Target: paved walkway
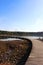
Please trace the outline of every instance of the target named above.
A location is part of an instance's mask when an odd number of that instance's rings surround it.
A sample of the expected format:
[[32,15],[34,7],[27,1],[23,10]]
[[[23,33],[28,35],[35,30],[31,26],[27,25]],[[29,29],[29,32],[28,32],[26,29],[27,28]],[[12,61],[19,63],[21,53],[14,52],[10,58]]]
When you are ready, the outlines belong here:
[[25,65],[43,65],[43,42],[42,42],[38,40],[32,40],[33,46],[31,53],[28,59],[27,60]]

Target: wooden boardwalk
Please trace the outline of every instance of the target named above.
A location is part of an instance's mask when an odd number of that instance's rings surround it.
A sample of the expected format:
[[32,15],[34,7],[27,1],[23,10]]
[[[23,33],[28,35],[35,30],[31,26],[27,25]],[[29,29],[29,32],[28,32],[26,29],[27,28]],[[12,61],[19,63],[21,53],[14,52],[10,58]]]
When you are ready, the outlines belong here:
[[38,40],[32,40],[33,47],[30,55],[28,59],[27,60],[25,65],[43,65],[43,42]]

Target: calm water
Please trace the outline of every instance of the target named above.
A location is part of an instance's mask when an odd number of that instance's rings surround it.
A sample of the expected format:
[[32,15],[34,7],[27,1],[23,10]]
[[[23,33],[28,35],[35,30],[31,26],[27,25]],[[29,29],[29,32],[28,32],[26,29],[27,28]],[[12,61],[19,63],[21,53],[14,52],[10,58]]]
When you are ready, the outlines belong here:
[[38,38],[42,39],[43,37],[33,36],[22,36],[22,37],[30,39],[40,39]]
[[[38,38],[42,39],[43,37],[33,36],[18,36],[21,37],[31,39],[40,39]],[[5,39],[0,39],[0,41],[5,41],[16,40],[20,40],[22,39],[12,38],[9,38]]]
[[22,40],[20,39],[12,38],[9,38],[5,39],[0,39],[0,41],[6,41],[17,40]]

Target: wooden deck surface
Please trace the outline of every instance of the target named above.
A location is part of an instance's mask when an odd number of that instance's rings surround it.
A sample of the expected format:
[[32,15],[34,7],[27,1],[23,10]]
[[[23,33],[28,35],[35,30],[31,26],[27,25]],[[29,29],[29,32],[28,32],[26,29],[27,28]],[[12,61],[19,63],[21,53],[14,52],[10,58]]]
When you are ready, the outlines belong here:
[[30,55],[28,59],[27,60],[25,65],[43,65],[43,42],[38,40],[33,40],[32,38],[32,41],[33,47]]

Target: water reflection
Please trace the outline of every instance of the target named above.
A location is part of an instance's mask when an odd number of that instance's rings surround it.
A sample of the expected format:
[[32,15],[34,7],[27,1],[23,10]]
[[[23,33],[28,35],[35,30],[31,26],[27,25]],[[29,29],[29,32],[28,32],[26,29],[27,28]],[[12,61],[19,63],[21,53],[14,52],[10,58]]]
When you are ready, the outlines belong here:
[[38,38],[43,39],[43,37],[37,36],[22,36],[23,38],[34,39],[40,39]]
[[[43,37],[33,36],[16,36],[18,37],[30,39],[43,39]],[[0,39],[0,41],[5,41],[16,40],[21,40],[21,39],[13,37],[14,38],[6,38]]]
[[0,39],[0,41],[6,41],[17,40],[22,40],[20,39],[12,38],[9,38],[5,39]]

